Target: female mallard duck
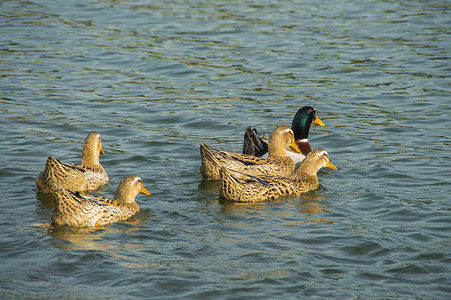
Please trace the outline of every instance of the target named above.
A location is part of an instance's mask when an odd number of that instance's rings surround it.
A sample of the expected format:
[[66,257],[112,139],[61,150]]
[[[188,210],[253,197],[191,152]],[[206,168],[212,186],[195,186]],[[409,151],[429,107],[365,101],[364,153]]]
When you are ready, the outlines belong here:
[[240,174],[236,175],[236,171],[225,168],[221,168],[220,172],[221,174],[220,193],[222,197],[228,200],[239,202],[252,202],[272,200],[276,199],[282,196],[297,196],[308,191],[315,189],[320,185],[316,173],[320,168],[325,167],[335,170],[338,169],[331,163],[327,151],[316,149],[310,152],[302,162],[297,170],[289,177],[269,177]]
[[[325,126],[323,122],[318,117],[316,112],[312,106],[305,106],[300,108],[293,119],[291,129],[293,130],[297,146],[301,151],[301,153],[294,152],[287,149],[287,154],[292,158],[295,163],[301,162],[305,157],[312,150],[308,140],[308,136],[311,125],[314,124],[321,126]],[[244,135],[243,150],[243,154],[246,154],[264,158],[268,150],[267,141],[263,138],[258,137],[256,129],[253,129],[249,126]]]
[[37,187],[42,191],[47,193],[52,192],[54,188],[58,187],[75,191],[83,192],[96,189],[100,186],[106,184],[109,180],[106,172],[99,161],[99,155],[104,154],[99,133],[95,132],[90,132],[84,142],[81,164],[70,164],[61,162],[50,155],[47,160],[45,168],[38,176],[36,180]]
[[268,159],[263,159],[248,155],[217,150],[210,150],[205,144],[201,143],[200,150],[202,161],[200,169],[203,178],[209,180],[219,180],[220,176],[219,171],[221,167],[226,167],[230,169],[252,174],[261,174],[279,176],[289,176],[294,170],[295,166],[293,161],[287,154],[286,147],[289,147],[300,154],[300,151],[295,143],[293,131],[287,126],[278,126],[273,132],[270,137],[268,144],[268,148],[269,155]]
[[105,225],[113,222],[125,220],[129,218],[140,210],[139,206],[135,201],[135,197],[140,193],[151,195],[144,187],[140,177],[131,175],[124,178],[120,183],[115,194],[114,199],[98,196],[94,196],[82,195],[78,192],[74,192],[60,188],[54,189],[54,210],[51,216],[52,224],[57,225],[65,225],[79,227],[88,227]]

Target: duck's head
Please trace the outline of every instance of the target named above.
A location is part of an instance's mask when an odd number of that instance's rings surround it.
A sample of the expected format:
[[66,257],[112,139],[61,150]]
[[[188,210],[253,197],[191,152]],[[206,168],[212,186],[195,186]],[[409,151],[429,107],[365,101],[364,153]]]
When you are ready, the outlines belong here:
[[315,176],[319,169],[325,167],[329,168],[333,170],[337,170],[337,168],[331,161],[328,154],[325,150],[319,149],[315,149],[307,155],[304,159],[296,172],[301,173],[306,173],[311,176]]
[[319,119],[316,112],[314,108],[310,106],[304,106],[298,110],[296,114],[293,119],[291,129],[293,130],[296,140],[307,139],[310,128],[313,123],[320,126],[325,126],[323,122]]
[[150,193],[144,186],[142,181],[140,177],[134,175],[130,175],[122,179],[116,191],[115,200],[125,203],[131,203],[135,201],[136,196],[140,193],[150,195]]
[[94,131],[93,131],[88,134],[88,135],[85,140],[83,148],[82,160],[82,164],[85,165],[94,165],[99,163],[99,155],[104,153],[100,136],[100,134]]
[[277,127],[271,134],[268,143],[268,157],[275,157],[287,155],[286,148],[290,146],[291,150],[297,153],[302,153],[296,144],[293,131],[287,126],[282,125]]

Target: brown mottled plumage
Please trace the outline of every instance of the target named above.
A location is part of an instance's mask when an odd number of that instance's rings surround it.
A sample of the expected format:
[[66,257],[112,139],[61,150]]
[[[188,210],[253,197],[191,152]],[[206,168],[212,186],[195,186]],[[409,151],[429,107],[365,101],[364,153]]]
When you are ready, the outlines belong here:
[[200,145],[200,150],[202,161],[200,169],[203,178],[209,180],[220,180],[220,168],[225,167],[234,170],[251,174],[256,174],[286,176],[291,175],[295,167],[293,160],[287,154],[286,147],[292,147],[294,151],[300,152],[295,143],[293,131],[287,126],[280,126],[275,129],[271,135],[268,144],[269,159],[261,159],[253,156],[217,150],[212,150],[202,143]]
[[79,227],[88,227],[105,225],[114,222],[125,220],[129,218],[140,210],[138,204],[134,201],[138,193],[151,195],[144,187],[141,178],[132,175],[124,178],[120,183],[117,189],[114,199],[104,197],[83,195],[77,192],[73,192],[65,189],[57,188],[54,191],[54,210],[51,217],[53,225],[65,225]]
[[39,189],[44,192],[52,192],[54,188],[59,188],[82,192],[89,190],[95,190],[100,186],[106,184],[109,180],[106,172],[99,161],[99,155],[104,153],[102,149],[100,134],[96,132],[90,132],[84,143],[81,164],[70,164],[61,162],[50,155],[47,160],[45,168],[38,176],[36,180],[36,184]]
[[279,177],[257,176],[241,174],[237,177],[237,172],[226,168],[221,168],[220,172],[221,177],[220,192],[221,196],[228,200],[239,202],[252,202],[273,200],[283,196],[298,196],[303,193],[316,189],[320,185],[316,174],[319,169],[323,167],[327,167],[336,171],[337,168],[332,164],[326,151],[318,149],[313,150],[315,151],[310,152],[302,162],[298,169],[289,177]]

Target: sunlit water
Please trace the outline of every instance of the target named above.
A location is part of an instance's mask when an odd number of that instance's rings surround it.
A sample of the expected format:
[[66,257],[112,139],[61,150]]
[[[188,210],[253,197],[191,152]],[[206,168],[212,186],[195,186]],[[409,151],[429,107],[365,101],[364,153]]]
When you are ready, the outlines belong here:
[[[0,218],[1,298],[74,298],[78,299],[153,298],[244,298],[423,298],[443,299],[451,297],[450,139],[451,11],[450,1],[358,1],[354,0],[310,1],[4,1],[0,3],[0,88],[1,92],[0,141]],[[298,108],[305,105],[313,105],[326,127],[313,126],[309,136],[313,147],[327,150],[338,171],[320,170],[320,188],[301,197],[249,205],[228,204],[219,198],[217,183],[201,181],[200,170],[199,141],[227,150],[241,151],[243,132],[249,124],[268,134],[276,125],[289,124]],[[112,197],[120,179],[131,174],[139,175],[152,195],[136,197],[142,211],[128,221],[97,229],[53,229],[48,226],[53,205],[51,197],[37,192],[34,181],[49,154],[66,162],[79,162],[83,140],[92,129],[101,133],[105,155],[100,156],[111,182],[93,193]]]

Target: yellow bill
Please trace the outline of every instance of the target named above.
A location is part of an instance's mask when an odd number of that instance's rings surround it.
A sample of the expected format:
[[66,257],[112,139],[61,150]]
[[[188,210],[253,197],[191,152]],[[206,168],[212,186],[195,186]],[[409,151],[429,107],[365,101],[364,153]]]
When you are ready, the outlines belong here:
[[319,119],[316,113],[315,114],[315,119],[314,124],[317,125],[324,127],[325,126],[323,122]]
[[140,191],[140,193],[148,195],[151,195],[151,193],[143,186]]
[[104,150],[101,148],[100,149],[100,154],[105,154]]
[[337,170],[338,168],[329,160],[326,166],[326,167],[331,169],[333,170]]

